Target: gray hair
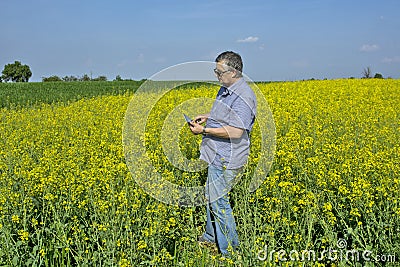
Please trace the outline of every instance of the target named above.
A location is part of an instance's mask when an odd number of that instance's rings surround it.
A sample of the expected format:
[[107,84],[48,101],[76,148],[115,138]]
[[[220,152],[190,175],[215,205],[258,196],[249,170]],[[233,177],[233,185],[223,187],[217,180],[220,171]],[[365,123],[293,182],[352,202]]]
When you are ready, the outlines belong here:
[[241,56],[239,54],[232,51],[226,51],[217,56],[216,60],[215,58],[215,62],[224,62],[224,64],[231,68],[235,69],[238,76],[241,77],[242,75],[243,64]]

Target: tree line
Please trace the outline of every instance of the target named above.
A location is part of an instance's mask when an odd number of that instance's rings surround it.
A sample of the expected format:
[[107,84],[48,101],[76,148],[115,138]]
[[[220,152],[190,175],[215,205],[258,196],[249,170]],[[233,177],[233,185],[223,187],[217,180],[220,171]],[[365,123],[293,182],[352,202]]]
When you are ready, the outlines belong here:
[[85,73],[82,77],[70,76],[66,76],[62,78],[56,75],[53,75],[49,77],[42,77],[42,82],[58,82],[62,81],[66,82],[81,81],[107,81],[107,77],[105,76],[99,76],[95,78],[92,78],[90,77],[86,74]]
[[[24,65],[19,61],[15,61],[14,63],[6,64],[4,68],[0,77],[0,82],[4,81],[6,82],[10,81],[15,82],[28,82],[32,75],[29,65]],[[70,76],[66,76],[62,78],[56,75],[53,75],[49,77],[42,77],[42,82],[58,82],[65,81],[63,82],[86,81],[107,81],[107,77],[102,75],[95,78],[89,77],[86,73],[82,77]],[[362,78],[383,78],[382,74],[377,73],[372,77],[371,67],[368,67],[363,70],[362,74]],[[122,79],[120,75],[117,75],[114,81],[133,81],[130,79]]]
[[[32,71],[28,65],[24,65],[19,61],[15,61],[14,63],[6,64],[4,68],[0,77],[0,82],[4,81],[5,83],[10,81],[15,82],[28,82],[32,75]],[[106,81],[108,80],[106,76],[102,75],[95,78],[90,77],[86,73],[81,77],[73,76],[73,75],[62,77],[62,78],[56,75],[54,75],[47,77],[42,77],[42,82],[58,82],[65,81],[63,82],[86,81]],[[122,79],[120,75],[117,75],[114,81],[133,81],[130,79]]]

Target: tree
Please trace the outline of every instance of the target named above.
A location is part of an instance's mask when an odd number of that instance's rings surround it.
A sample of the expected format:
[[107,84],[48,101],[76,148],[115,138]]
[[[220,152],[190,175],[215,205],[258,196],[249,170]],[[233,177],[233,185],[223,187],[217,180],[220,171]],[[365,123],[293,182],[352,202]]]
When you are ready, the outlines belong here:
[[105,76],[100,76],[98,77],[91,80],[93,81],[107,81],[107,77]]
[[371,71],[370,67],[368,67],[364,69],[363,72],[363,78],[371,78]]
[[62,78],[63,81],[70,82],[76,81],[80,80],[76,77],[71,75],[70,76],[66,76]]
[[83,74],[85,75],[79,80],[82,81],[90,81],[91,79],[87,74]]
[[2,72],[2,79],[7,82],[7,81],[20,82],[28,82],[29,79],[32,75],[32,73],[29,66],[27,65],[23,65],[18,61],[14,61],[16,62],[5,65],[4,69]]
[[383,79],[383,75],[379,73],[376,73],[374,76],[374,78]]
[[42,78],[42,82],[55,82],[62,81],[62,79],[56,75],[55,75],[48,77],[44,77]]

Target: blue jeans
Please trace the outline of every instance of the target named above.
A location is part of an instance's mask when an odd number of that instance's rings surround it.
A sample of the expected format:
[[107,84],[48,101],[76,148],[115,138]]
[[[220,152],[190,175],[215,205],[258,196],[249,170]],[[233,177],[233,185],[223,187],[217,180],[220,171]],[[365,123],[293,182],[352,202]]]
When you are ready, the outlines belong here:
[[222,170],[210,165],[208,168],[208,175],[206,185],[206,197],[208,201],[207,206],[207,218],[206,231],[203,236],[206,240],[216,243],[220,251],[224,255],[229,255],[228,247],[232,247],[233,250],[239,246],[239,242],[237,233],[235,221],[229,199],[228,193],[236,181],[235,180],[241,170]]

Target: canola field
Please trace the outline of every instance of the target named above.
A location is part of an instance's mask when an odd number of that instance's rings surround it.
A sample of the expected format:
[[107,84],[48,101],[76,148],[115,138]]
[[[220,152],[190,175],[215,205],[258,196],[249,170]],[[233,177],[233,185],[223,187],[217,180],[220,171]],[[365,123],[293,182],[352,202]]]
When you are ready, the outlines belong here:
[[[187,207],[167,205],[151,197],[136,183],[126,164],[122,139],[123,124],[126,110],[134,93],[130,91],[64,101],[41,101],[10,104],[10,97],[0,111],[0,266],[285,266],[388,266],[400,263],[400,81],[388,79],[345,79],[338,80],[265,83],[257,84],[271,108],[276,128],[276,150],[271,169],[258,189],[250,194],[247,187],[255,165],[261,157],[259,125],[263,118],[258,118],[251,137],[252,145],[250,158],[245,174],[230,194],[233,203],[240,241],[240,250],[229,259],[221,258],[213,249],[199,246],[196,240],[205,227],[205,206]],[[145,144],[155,170],[174,183],[188,186],[203,185],[206,171],[188,172],[177,170],[163,153],[161,128],[170,111],[184,101],[196,96],[214,98],[219,87],[203,85],[172,90],[154,107],[147,121]],[[197,159],[201,136],[193,136],[185,125],[181,123],[178,130],[180,151],[188,158]],[[153,96],[149,94],[134,95],[141,98],[144,105]],[[65,83],[58,83],[53,90],[61,90]],[[49,89],[42,97],[53,94]],[[0,83],[0,91],[7,86]]]

